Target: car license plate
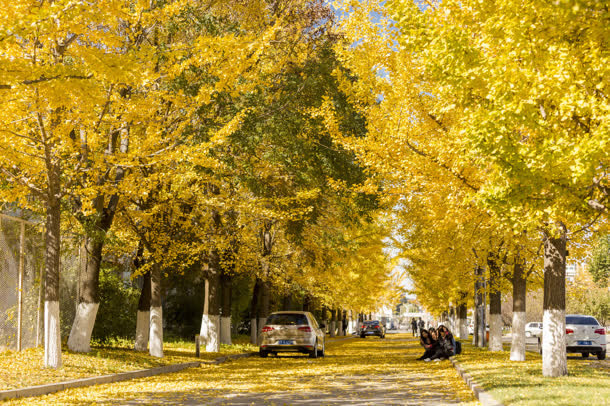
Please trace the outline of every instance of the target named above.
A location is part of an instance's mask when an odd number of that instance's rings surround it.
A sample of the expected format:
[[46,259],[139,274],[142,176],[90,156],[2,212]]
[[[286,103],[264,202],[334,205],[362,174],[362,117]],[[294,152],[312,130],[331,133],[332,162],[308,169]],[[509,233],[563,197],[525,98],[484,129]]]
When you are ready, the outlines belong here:
[[294,341],[292,340],[280,340],[279,339],[278,344],[283,345],[293,345],[294,343]]
[[592,345],[592,342],[590,341],[579,341],[578,340],[577,345]]

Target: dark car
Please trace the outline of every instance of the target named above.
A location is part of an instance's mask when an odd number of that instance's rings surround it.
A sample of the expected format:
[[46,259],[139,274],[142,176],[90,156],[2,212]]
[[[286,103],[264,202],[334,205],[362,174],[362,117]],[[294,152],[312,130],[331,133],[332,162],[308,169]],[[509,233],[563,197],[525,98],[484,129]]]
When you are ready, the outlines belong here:
[[369,335],[373,335],[378,336],[381,338],[385,338],[385,329],[382,323],[376,320],[371,321],[365,321],[361,324],[360,335],[361,338],[364,338]]

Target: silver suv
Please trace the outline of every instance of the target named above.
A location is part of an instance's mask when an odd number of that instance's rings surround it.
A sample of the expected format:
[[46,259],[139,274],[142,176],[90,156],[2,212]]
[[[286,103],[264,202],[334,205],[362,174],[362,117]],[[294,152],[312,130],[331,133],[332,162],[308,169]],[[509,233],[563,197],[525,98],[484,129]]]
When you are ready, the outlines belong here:
[[[591,354],[595,354],[600,361],[606,359],[606,332],[604,327],[600,325],[598,321],[593,317],[588,315],[566,315],[566,353],[581,353],[585,359]],[[539,350],[542,353],[542,333],[538,340]]]
[[319,356],[324,356],[325,348],[325,333],[323,324],[318,324],[313,315],[308,312],[286,311],[272,313],[267,319],[265,325],[261,331],[261,344],[259,348],[259,356],[264,357],[271,353],[276,355],[280,352],[299,352],[307,354],[312,358],[316,358]]

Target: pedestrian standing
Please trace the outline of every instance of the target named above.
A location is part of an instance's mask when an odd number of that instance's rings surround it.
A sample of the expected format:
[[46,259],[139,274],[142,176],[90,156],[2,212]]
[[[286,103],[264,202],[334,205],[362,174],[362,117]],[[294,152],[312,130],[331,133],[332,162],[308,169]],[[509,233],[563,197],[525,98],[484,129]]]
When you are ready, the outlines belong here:
[[415,318],[412,318],[412,319],[411,323],[413,336],[415,337],[417,336],[418,324]]
[[421,318],[420,316],[419,320],[418,325],[420,331],[420,335],[422,330],[423,331],[425,327],[425,323]]

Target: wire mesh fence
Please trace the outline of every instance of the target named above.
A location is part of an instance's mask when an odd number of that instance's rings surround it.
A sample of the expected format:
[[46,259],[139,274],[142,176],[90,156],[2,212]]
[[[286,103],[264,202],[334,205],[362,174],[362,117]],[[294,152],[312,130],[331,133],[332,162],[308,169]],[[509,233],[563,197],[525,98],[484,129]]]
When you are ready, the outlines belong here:
[[44,240],[38,225],[18,218],[0,214],[0,351],[8,349],[19,350],[40,345],[43,339],[42,330],[42,317],[43,293],[42,276],[44,268]]
[[[12,216],[0,214],[0,352],[7,350],[20,350],[40,346],[44,341],[44,236],[41,225]],[[62,341],[67,339],[75,316],[78,291],[79,253],[73,241],[64,241],[62,248],[60,286],[60,324]]]

